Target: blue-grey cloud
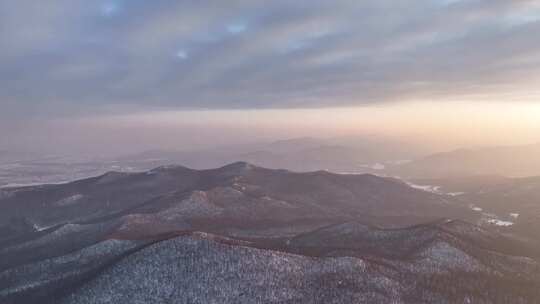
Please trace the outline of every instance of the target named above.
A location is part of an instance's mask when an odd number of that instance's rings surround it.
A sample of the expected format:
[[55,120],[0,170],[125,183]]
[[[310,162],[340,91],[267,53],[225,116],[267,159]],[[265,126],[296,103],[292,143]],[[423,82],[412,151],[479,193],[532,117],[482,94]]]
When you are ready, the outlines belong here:
[[496,99],[498,93],[527,92],[534,90],[534,83],[539,84],[540,62],[540,18],[540,0],[394,0],[360,1],[355,0],[241,1],[104,0],[100,1],[68,0],[0,0],[0,104],[4,118],[59,114],[86,113],[113,106],[200,108],[250,108],[335,106],[423,98],[436,100],[468,96],[485,96]]

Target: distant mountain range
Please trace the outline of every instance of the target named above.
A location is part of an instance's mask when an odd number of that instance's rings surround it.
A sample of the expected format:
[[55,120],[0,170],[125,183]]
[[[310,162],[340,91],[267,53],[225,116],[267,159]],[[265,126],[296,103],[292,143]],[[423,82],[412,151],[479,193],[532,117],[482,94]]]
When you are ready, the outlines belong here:
[[408,178],[434,178],[457,177],[480,175],[498,175],[510,177],[540,176],[540,144],[529,145],[501,147],[490,147],[474,150],[469,150],[463,149],[450,152],[435,154],[404,164],[390,168],[387,172],[390,174],[397,175]]
[[471,224],[481,220],[481,215],[455,197],[415,189],[400,180],[369,175],[344,175],[321,171],[302,173],[262,168],[245,162],[239,162],[215,169],[195,170],[180,166],[166,166],[139,173],[110,172],[100,176],[59,185],[47,185],[0,189],[0,303],[318,303],[536,303],[540,297],[540,248],[536,243],[501,234],[488,225],[482,227]]
[[436,154],[397,140],[365,136],[358,138],[329,139],[299,138],[270,142],[218,147],[198,150],[154,150],[113,157],[77,157],[67,156],[33,157],[28,155],[15,153],[0,153],[0,187],[64,182],[98,175],[111,170],[127,172],[145,171],[162,165],[180,164],[197,169],[208,169],[222,166],[237,161],[245,161],[262,167],[303,172],[323,170],[339,173],[368,173],[387,176],[395,176],[405,179],[463,177],[479,175],[498,175],[512,177],[540,176],[540,144],[523,146],[485,148],[473,150],[459,150]]
[[285,169],[302,172],[325,170],[336,172],[363,173],[374,173],[379,175],[398,176],[405,179],[463,177],[481,175],[495,175],[515,177],[540,176],[540,144],[513,146],[489,147],[474,149],[463,149],[447,152],[430,154],[427,150],[422,151],[415,149],[409,144],[388,140],[376,140],[371,138],[340,140],[326,140],[307,138],[298,138],[257,145],[250,145],[192,152],[164,151],[151,151],[119,159],[120,162],[132,161],[141,164],[144,159],[148,165],[157,166],[165,162],[186,164],[191,167],[200,168],[216,167],[235,161],[244,161],[268,168]]
[[8,185],[26,185],[63,182],[98,175],[111,170],[129,172],[150,170],[155,167],[172,164],[182,164],[192,168],[201,169],[215,168],[237,161],[246,161],[260,166],[277,169],[286,169],[303,172],[322,170],[337,172],[376,172],[371,167],[381,170],[384,162],[405,158],[409,159],[426,154],[415,146],[390,139],[366,136],[358,138],[325,139],[307,138],[297,138],[268,142],[225,146],[202,149],[180,150],[152,150],[114,157],[75,157],[67,155],[52,155],[48,157],[29,156],[21,153],[5,153],[5,158],[0,151],[0,187]]
[[241,145],[230,147],[221,147],[196,151],[166,151],[160,150],[148,151],[118,158],[117,161],[123,163],[134,162],[153,166],[162,165],[166,162],[173,163],[180,163],[193,168],[204,169],[221,166],[236,161],[244,161],[260,166],[277,169],[286,169],[294,171],[305,172],[320,170],[326,170],[336,172],[369,172],[369,168],[378,163],[391,162],[418,157],[426,153],[418,147],[391,139],[380,139],[369,137],[334,139],[297,138],[266,143]]

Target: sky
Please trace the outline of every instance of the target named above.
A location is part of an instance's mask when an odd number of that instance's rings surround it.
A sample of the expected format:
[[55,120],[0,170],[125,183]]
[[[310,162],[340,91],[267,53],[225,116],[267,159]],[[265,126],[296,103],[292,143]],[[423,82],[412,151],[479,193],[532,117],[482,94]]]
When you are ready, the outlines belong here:
[[[203,136],[210,142],[297,136],[377,133],[414,137],[427,141],[442,141],[448,145],[511,144],[540,141],[540,98],[540,38],[540,0],[332,0],[265,1],[79,0],[0,0],[0,148],[65,149],[72,147],[103,149],[100,145],[118,149],[145,148],[175,141],[178,147],[204,144]],[[141,138],[133,139],[133,134],[141,134]]]

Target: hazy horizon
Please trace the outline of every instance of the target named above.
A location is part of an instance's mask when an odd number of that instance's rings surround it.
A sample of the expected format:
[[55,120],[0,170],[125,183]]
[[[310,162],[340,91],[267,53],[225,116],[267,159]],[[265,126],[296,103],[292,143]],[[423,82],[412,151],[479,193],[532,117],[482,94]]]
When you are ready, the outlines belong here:
[[444,0],[356,2],[352,1],[276,1],[272,3],[238,1],[209,5],[203,2],[135,1],[112,0],[94,1],[51,1],[46,4],[25,1],[0,1],[0,79],[2,83],[0,94],[0,149],[59,153],[117,154],[152,149],[174,149],[189,150],[225,145],[303,137],[361,137],[367,134],[415,144],[430,151],[497,145],[516,145],[540,142],[540,42],[532,37],[540,36],[540,5],[538,1],[450,1]]
[[540,142],[540,105],[528,103],[451,102],[447,103],[411,102],[343,108],[283,109],[237,110],[152,110],[129,113],[106,114],[87,117],[70,117],[47,121],[31,120],[12,125],[0,142],[0,149],[4,150],[93,155],[110,155],[127,154],[149,150],[182,150],[187,151],[239,144],[250,144],[305,137],[326,139],[333,138],[350,138],[350,144],[359,144],[363,138],[378,137],[383,141],[402,142],[406,145],[414,145],[429,152],[442,152],[455,149],[534,144]]

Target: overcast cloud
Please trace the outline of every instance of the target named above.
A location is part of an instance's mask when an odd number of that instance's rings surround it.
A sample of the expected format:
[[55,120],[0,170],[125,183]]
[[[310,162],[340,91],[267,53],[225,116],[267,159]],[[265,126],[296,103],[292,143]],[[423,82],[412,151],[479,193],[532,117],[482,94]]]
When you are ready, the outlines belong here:
[[0,100],[3,119],[104,112],[114,109],[151,108],[207,108],[211,109],[294,108],[350,105],[411,99],[496,98],[504,91],[504,98],[517,99],[538,93],[540,63],[540,0],[469,0],[285,1],[232,1],[110,0],[106,1],[68,0],[0,0]]

